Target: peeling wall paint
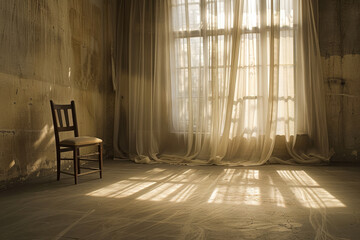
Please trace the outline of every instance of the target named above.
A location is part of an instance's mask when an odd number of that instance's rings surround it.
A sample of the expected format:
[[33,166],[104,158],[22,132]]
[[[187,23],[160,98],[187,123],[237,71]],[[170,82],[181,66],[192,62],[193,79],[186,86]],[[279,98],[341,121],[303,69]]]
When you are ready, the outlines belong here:
[[104,32],[105,20],[104,1],[98,0],[42,0],[32,1],[10,0],[0,2],[0,111],[1,115],[0,120],[0,182],[5,183],[15,179],[25,179],[33,175],[38,175],[43,170],[54,171],[56,166],[54,137],[49,100],[53,99],[55,103],[70,103],[71,99],[76,101],[79,128],[80,134],[100,137],[104,139],[105,150],[111,153],[112,145],[112,113],[107,106],[113,97],[111,81],[107,62],[109,50]]
[[324,74],[324,82],[326,91],[327,117],[330,143],[335,151],[332,161],[360,161],[357,154],[360,149],[360,63],[360,33],[359,29],[360,23],[360,1],[348,0],[319,0],[319,38]]

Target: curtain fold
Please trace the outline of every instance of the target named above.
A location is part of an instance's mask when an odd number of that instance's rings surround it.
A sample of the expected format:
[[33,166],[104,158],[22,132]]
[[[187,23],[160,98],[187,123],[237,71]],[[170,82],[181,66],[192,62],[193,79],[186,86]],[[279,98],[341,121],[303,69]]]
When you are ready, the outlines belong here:
[[114,84],[116,93],[114,139],[115,157],[131,159],[141,163],[162,162],[182,164],[253,165],[263,164],[268,161],[290,163],[317,163],[329,161],[330,156],[327,133],[324,96],[319,48],[311,0],[241,0],[237,1],[225,0],[210,1],[206,0],[135,0],[117,2],[116,10],[118,14],[114,54]]

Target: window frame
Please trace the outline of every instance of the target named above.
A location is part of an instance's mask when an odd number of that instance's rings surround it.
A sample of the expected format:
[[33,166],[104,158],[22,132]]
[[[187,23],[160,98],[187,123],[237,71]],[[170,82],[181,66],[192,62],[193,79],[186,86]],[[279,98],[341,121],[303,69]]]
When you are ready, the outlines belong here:
[[[177,6],[185,6],[185,11],[187,15],[187,22],[188,20],[189,10],[187,6],[193,4],[198,4],[200,8],[200,23],[199,29],[193,30],[183,30],[173,31],[173,37],[175,40],[180,39],[190,42],[191,38],[198,38],[202,39],[202,55],[204,56],[202,61],[200,61],[199,66],[191,67],[188,58],[186,66],[178,67],[175,63],[176,72],[179,70],[187,70],[189,76],[190,69],[200,69],[205,72],[205,52],[207,51],[208,41],[208,37],[216,37],[228,35],[232,37],[234,30],[233,26],[230,30],[225,30],[224,28],[208,29],[207,18],[207,4],[211,3],[215,3],[217,9],[217,0],[200,0],[196,2],[189,3],[189,0],[183,0],[183,4],[173,4],[172,7]],[[281,26],[279,31],[281,32],[292,31],[293,43],[293,64],[278,64],[281,66],[289,65],[293,66],[294,76],[294,92],[296,95],[296,87],[295,89],[296,81],[296,42],[298,26],[294,21],[292,27],[287,25]],[[272,27],[267,25],[263,30],[259,27],[245,28],[241,28],[241,34],[261,34],[262,32],[271,33]],[[254,96],[249,95],[235,100],[234,102],[258,99],[263,97],[258,95]],[[186,126],[182,129],[176,129],[175,125],[173,122],[172,132],[179,133],[186,133],[189,126]],[[216,67],[212,66],[207,67],[210,69],[218,68],[225,69],[225,67],[229,67],[231,66],[224,63]],[[203,99],[203,101],[212,101],[213,97],[208,95],[205,100],[202,96],[198,97],[190,96],[193,98]],[[237,66],[238,69],[250,67],[259,67],[263,65],[259,64],[254,64],[256,65]],[[189,96],[178,96],[178,93],[175,98],[183,100],[191,98]],[[279,96],[278,102],[285,98]],[[192,127],[193,133],[196,128],[194,124]],[[229,96],[222,96],[219,98],[226,98]],[[189,122],[188,117],[184,125]],[[291,100],[288,96],[286,100],[287,101]],[[181,121],[177,119],[177,124]],[[295,106],[295,99],[291,99],[293,100]],[[269,63],[266,67],[270,67]],[[184,120],[180,122],[184,124]],[[293,15],[294,19],[297,16]],[[189,25],[188,21],[187,26]],[[187,46],[188,50],[189,46]],[[295,116],[296,112],[294,112]]]

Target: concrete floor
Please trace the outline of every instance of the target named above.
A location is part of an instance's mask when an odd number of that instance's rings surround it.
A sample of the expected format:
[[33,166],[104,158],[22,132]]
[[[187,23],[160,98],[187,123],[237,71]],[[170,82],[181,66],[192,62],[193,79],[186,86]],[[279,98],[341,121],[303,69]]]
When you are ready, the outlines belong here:
[[317,238],[330,239],[334,236],[350,239],[359,239],[360,233],[360,168],[341,166],[296,166],[270,165],[257,167],[233,168],[214,166],[177,166],[161,164],[147,165],[140,165],[127,161],[106,161],[103,180],[99,180],[97,175],[90,175],[81,177],[78,185],[73,185],[73,177],[64,175],[60,182],[56,182],[55,176],[43,178],[38,183],[28,183],[0,193],[0,239],[312,239]]

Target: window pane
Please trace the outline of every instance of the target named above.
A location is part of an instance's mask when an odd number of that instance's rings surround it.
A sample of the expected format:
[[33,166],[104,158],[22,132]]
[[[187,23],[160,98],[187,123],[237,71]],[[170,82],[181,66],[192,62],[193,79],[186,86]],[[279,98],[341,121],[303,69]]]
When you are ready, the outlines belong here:
[[289,30],[280,31],[280,60],[279,58],[280,64],[294,64],[294,31],[293,29],[289,29]]
[[[209,37],[207,39],[208,44],[207,45],[207,53],[208,57],[206,58],[208,66],[212,67],[223,66],[224,64],[224,54],[225,44],[224,35],[219,35],[215,36]],[[231,41],[230,37],[229,39],[228,37],[227,41]],[[226,42],[227,46],[229,46],[229,42]],[[226,50],[228,50],[227,54],[229,54],[229,49]]]
[[253,0],[249,1],[245,1],[244,3],[243,22],[242,21],[243,27],[242,25],[243,28],[251,30],[252,29],[260,26],[260,3],[257,1],[259,0]]
[[177,5],[172,7],[172,17],[173,27],[174,31],[182,31],[186,30],[186,17],[185,19],[186,14],[185,9],[185,5]]
[[187,39],[185,38],[180,38],[175,40],[176,61],[176,67],[181,68],[187,67],[188,65],[187,45]]
[[233,6],[233,1],[224,0],[212,1],[208,0],[206,3],[206,20],[207,28],[210,29],[215,29],[213,28],[222,29],[230,29],[233,25],[233,16],[232,12]]
[[178,5],[185,4],[185,0],[172,0],[172,4],[173,6]]
[[197,37],[195,38],[190,38],[191,54],[191,66],[193,67],[202,66],[203,64],[203,38]]
[[218,36],[218,50],[217,48],[218,56],[218,62],[219,66],[223,66],[224,64],[224,36],[222,35],[223,36]]
[[186,97],[188,97],[188,69],[178,69],[177,72],[177,79],[178,79],[177,83],[175,87],[177,94],[177,96],[181,98]]
[[188,3],[195,3],[200,4],[200,0],[188,0]]
[[191,69],[192,85],[192,97],[203,97],[203,92],[205,89],[205,87],[202,80],[203,80],[204,76],[204,69],[202,68],[193,68]]
[[293,27],[293,1],[281,1],[280,4],[280,27],[284,27],[285,26],[289,27]]
[[188,5],[189,11],[189,30],[200,30],[200,16],[201,18],[200,9],[200,5],[198,4],[190,4]]
[[259,41],[259,34],[257,33],[250,33],[248,34],[244,34],[241,36],[241,40],[240,44],[239,53],[240,56],[239,67],[243,67],[252,66],[258,65],[259,61],[259,51],[258,47]]
[[206,7],[206,17],[207,25],[208,29],[212,29],[216,27],[217,23],[216,8],[216,4],[214,3],[208,3]]

